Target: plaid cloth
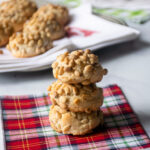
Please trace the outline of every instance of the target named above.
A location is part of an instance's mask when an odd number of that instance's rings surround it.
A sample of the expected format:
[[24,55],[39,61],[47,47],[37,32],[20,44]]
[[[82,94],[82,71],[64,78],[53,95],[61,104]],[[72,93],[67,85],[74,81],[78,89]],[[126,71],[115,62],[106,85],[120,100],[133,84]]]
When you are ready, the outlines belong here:
[[150,20],[150,11],[145,9],[141,9],[131,10],[127,9],[115,8],[98,8],[94,7],[93,6],[92,11],[95,14],[99,14],[103,16],[103,15],[115,17],[115,18],[121,20],[119,21],[123,20],[128,23],[129,22],[138,23],[136,24],[141,24],[145,23]]
[[91,134],[83,136],[78,136],[66,135],[55,132],[50,126],[48,115],[51,102],[47,96],[37,97],[38,96],[4,97],[1,99],[2,106],[3,119],[5,136],[7,150],[42,150],[51,149],[78,150],[76,149],[89,150],[87,149],[95,150],[93,149],[100,150],[110,149],[115,150],[115,149],[128,150],[135,150],[147,148],[150,148],[150,140],[142,127],[133,111],[127,101],[120,88],[116,85],[110,85],[112,86],[105,87],[103,91],[104,93],[104,103],[102,109],[105,119],[104,128],[99,127]]

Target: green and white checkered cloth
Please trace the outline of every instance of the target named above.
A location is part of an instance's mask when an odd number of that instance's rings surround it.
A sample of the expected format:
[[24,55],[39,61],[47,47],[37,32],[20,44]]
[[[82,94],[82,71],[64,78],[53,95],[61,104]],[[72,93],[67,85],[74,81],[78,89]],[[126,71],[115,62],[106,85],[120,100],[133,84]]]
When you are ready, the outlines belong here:
[[119,19],[121,19],[125,21],[126,22],[132,22],[140,24],[144,23],[150,20],[150,10],[142,9],[133,10],[129,9],[113,8],[99,8],[93,7],[92,10],[93,13],[97,14],[110,16],[115,17]]
[[[93,13],[103,15],[113,17],[122,20],[126,22],[132,22],[140,24],[144,23],[150,20],[150,6],[149,9],[144,9],[143,6],[143,4],[141,8],[139,6],[136,8],[137,3],[135,2],[132,1],[132,6],[135,3],[135,8],[133,9],[128,9],[128,7],[123,8],[117,7],[118,0],[117,2],[116,0],[116,7],[110,5],[105,7],[106,6],[102,7],[104,6],[102,5],[106,3],[103,1],[95,0],[33,0],[37,2],[39,6],[44,5],[50,2],[50,3],[61,4],[59,5],[64,5],[71,8],[80,7],[78,6],[83,5],[87,3],[91,3],[92,6],[93,4],[92,11]],[[150,3],[146,3],[145,5],[149,4]],[[107,4],[109,2],[108,0]],[[110,2],[111,4],[111,1]]]

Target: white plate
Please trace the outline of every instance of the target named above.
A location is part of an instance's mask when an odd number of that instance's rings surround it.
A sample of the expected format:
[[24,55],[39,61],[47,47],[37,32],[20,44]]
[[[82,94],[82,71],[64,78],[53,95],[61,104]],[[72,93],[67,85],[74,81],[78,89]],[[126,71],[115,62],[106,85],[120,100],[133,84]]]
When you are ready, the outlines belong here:
[[36,71],[43,70],[49,68],[52,62],[56,57],[58,55],[62,53],[68,49],[69,51],[77,49],[91,48],[92,50],[96,50],[101,48],[115,44],[132,40],[138,37],[140,32],[136,30],[129,27],[124,26],[110,22],[106,20],[92,14],[91,13],[91,8],[89,4],[85,5],[81,5],[80,7],[70,10],[70,14],[72,18],[72,19],[69,25],[68,32],[69,36],[54,42],[54,47],[45,53],[41,55],[30,58],[16,58],[11,55],[9,51],[5,48],[3,48],[4,54],[0,56],[0,73],[8,72],[21,71]]

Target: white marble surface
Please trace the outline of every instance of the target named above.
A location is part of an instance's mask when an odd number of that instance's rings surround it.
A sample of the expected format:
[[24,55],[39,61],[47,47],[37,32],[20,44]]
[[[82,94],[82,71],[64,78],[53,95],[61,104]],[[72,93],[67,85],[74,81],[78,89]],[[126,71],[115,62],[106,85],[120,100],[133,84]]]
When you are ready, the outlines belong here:
[[[108,74],[101,83],[98,83],[98,86],[105,86],[109,84],[117,83],[123,90],[128,100],[135,112],[138,116],[144,128],[150,137],[150,95],[149,97],[150,91],[150,37],[149,39],[150,28],[149,30],[150,23],[146,23],[148,24],[136,27],[142,31],[141,39],[136,41],[117,45],[106,48],[96,51],[96,53],[99,57],[101,62],[104,67],[108,68],[109,72]],[[0,95],[15,95],[36,94],[41,94],[45,92],[49,84],[51,84],[54,79],[50,70],[45,70],[47,71],[38,72],[14,73],[10,73],[0,74]]]

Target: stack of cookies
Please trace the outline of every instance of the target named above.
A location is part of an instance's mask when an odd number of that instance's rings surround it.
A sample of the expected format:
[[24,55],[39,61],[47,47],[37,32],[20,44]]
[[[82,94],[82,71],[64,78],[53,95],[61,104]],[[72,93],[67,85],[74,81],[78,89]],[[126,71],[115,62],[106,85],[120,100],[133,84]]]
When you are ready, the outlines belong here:
[[103,96],[102,89],[97,87],[95,83],[102,80],[103,76],[107,73],[107,70],[102,68],[98,61],[98,57],[90,52],[88,49],[84,51],[83,50],[79,50],[71,52],[72,53],[67,52],[57,57],[57,59],[52,65],[54,77],[59,79],[51,85],[48,89],[50,98],[51,98],[52,104],[49,115],[51,126],[54,129],[58,132],[66,134],[79,135],[83,135],[91,132],[94,128],[103,123],[103,115],[100,107],[103,103]]

